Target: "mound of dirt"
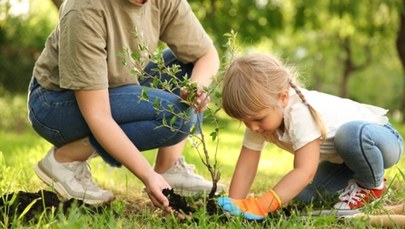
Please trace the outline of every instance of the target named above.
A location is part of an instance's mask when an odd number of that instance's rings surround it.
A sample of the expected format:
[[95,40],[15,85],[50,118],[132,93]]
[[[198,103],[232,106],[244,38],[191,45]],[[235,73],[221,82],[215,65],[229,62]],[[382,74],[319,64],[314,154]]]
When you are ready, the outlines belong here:
[[[168,198],[169,202],[169,205],[175,210],[182,213],[187,215],[191,215],[196,212],[196,209],[189,205],[187,202],[185,197],[176,193],[175,193],[173,189],[165,189],[161,192]],[[208,215],[212,216],[216,215],[218,216],[223,215],[223,213],[222,209],[218,206],[216,202],[216,198],[208,196],[208,200],[206,206],[206,210],[208,214]]]
[[89,205],[80,200],[72,199],[65,201],[60,201],[56,193],[50,191],[42,190],[35,193],[20,191],[16,193],[7,193],[3,195],[0,199],[0,220],[4,221],[4,218],[7,217],[10,219],[17,217],[17,218],[24,214],[22,219],[27,221],[34,220],[45,210],[49,212],[52,208],[56,208],[61,210],[65,215],[72,206],[78,207],[81,206],[85,206],[89,208],[97,211],[100,206],[96,207],[91,205]]
[[168,198],[169,202],[169,206],[173,209],[184,214],[189,215],[196,212],[196,209],[195,209],[189,205],[184,197],[180,195],[175,193],[173,189],[163,189],[162,193]]

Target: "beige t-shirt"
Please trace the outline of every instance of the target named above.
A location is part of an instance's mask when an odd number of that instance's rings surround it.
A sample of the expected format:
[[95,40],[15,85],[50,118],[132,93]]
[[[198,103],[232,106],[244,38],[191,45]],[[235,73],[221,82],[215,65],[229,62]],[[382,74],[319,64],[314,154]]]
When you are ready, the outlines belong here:
[[[205,54],[212,46],[211,40],[192,11],[186,0],[150,0],[141,5],[135,5],[126,0],[66,0],[60,11],[60,23],[50,35],[46,41],[45,48],[35,65],[33,74],[42,87],[52,90],[70,89],[75,90],[94,90],[130,84],[138,84],[138,79],[131,72],[128,66],[124,65],[118,54],[128,49],[132,52],[138,52],[140,46],[146,46],[148,51],[153,53],[160,41],[164,42],[174,53],[179,60],[185,63],[193,62]],[[143,68],[147,61],[146,59],[139,68]],[[139,54],[144,57],[146,52]]]

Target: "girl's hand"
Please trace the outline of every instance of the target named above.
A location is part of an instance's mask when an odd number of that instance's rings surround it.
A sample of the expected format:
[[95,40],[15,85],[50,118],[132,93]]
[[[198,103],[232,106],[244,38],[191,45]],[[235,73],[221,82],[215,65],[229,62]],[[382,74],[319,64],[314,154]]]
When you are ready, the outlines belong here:
[[276,211],[281,205],[281,201],[277,195],[272,189],[258,198],[235,199],[227,197],[219,197],[217,200],[218,205],[222,208],[222,210],[229,214],[233,216],[238,216],[240,215],[249,220],[261,220],[265,218],[268,214],[268,213]]
[[207,109],[208,105],[209,105],[210,99],[209,94],[203,90],[203,88],[196,86],[195,89],[190,89],[185,87],[181,88],[181,90],[180,94],[181,98],[192,103],[192,107],[198,112],[202,112]]

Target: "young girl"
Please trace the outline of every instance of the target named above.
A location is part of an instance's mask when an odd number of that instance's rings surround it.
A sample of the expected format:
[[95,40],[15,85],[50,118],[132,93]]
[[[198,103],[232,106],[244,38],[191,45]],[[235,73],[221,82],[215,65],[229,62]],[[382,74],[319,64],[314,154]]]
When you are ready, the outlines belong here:
[[[243,144],[230,186],[229,197],[218,197],[218,203],[223,210],[233,215],[242,215],[248,219],[259,220],[294,198],[306,202],[322,200],[339,192],[339,201],[333,206],[337,209],[357,209],[381,197],[385,189],[384,182],[384,169],[391,167],[399,161],[403,148],[403,140],[399,133],[391,126],[386,116],[387,110],[315,91],[310,91],[300,87],[292,71],[274,57],[260,54],[252,54],[234,60],[225,74],[222,96],[223,108],[228,115],[243,122],[246,126]],[[258,198],[246,198],[256,174],[261,152],[266,141],[270,142],[294,154],[294,168],[285,175],[273,188]]]

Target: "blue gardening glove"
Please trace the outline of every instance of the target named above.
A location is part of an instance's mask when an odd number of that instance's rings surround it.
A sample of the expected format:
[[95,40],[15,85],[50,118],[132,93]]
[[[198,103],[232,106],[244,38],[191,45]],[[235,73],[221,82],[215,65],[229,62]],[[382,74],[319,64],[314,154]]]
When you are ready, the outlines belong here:
[[281,203],[280,199],[273,190],[271,190],[258,198],[237,199],[233,199],[228,197],[219,197],[217,200],[218,205],[222,208],[222,210],[228,213],[233,216],[238,216],[240,215],[249,220],[262,220],[269,214],[267,213],[275,211],[280,207]]

